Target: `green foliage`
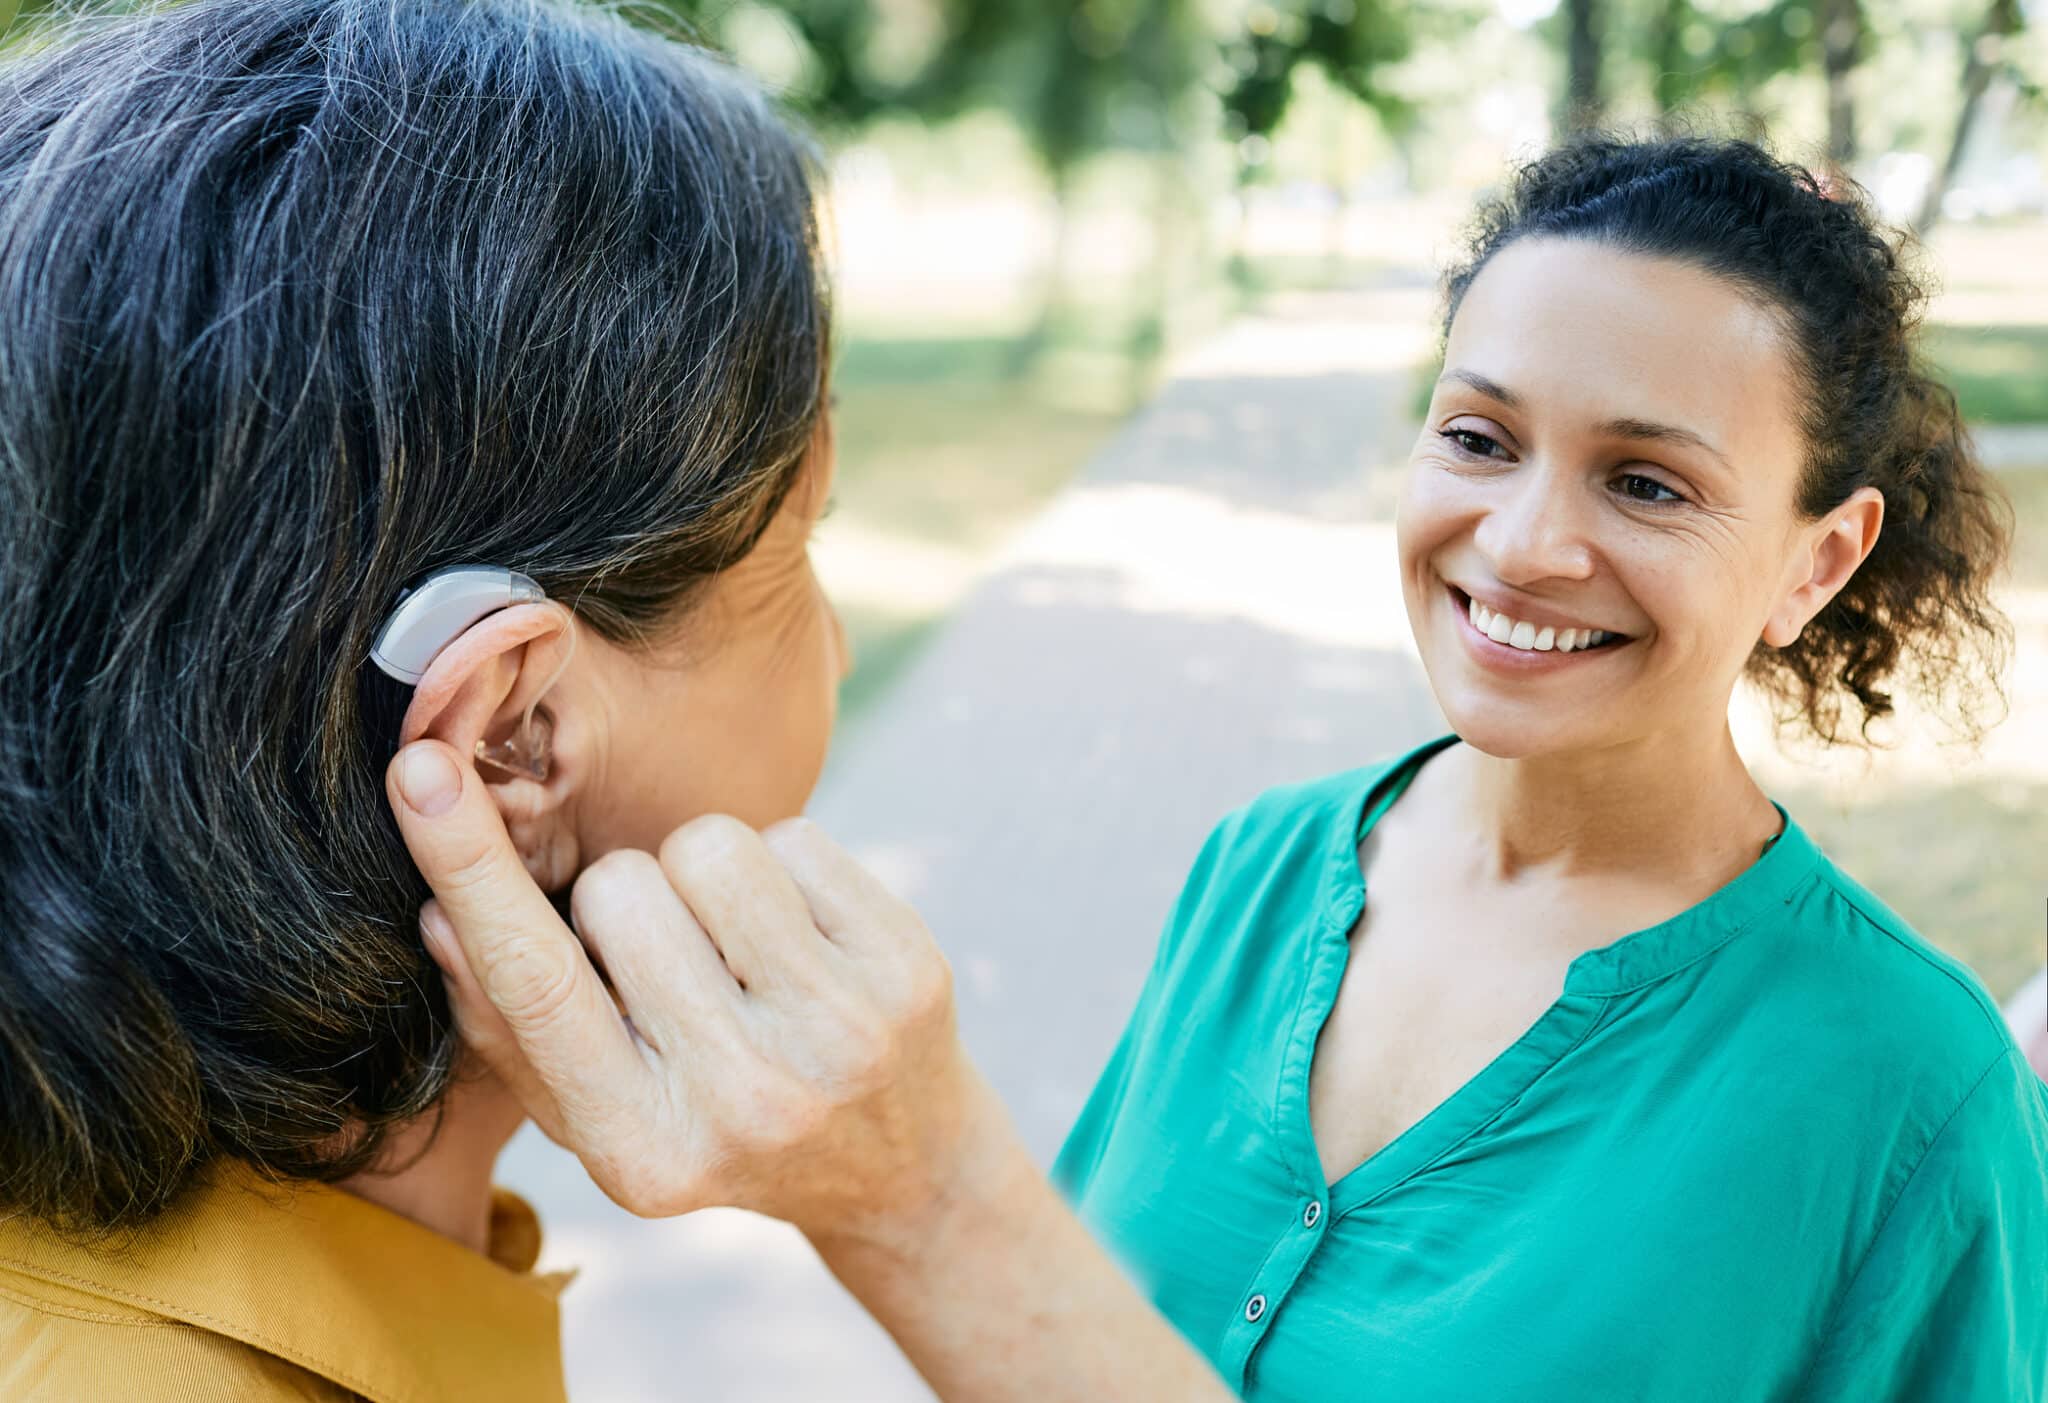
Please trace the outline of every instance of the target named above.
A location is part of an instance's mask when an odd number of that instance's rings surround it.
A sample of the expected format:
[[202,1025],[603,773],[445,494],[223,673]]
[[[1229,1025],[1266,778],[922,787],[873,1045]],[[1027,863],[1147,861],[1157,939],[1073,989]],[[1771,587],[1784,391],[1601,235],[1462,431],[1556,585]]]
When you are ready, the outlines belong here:
[[643,0],[634,12],[666,18],[692,37],[730,51],[735,31],[748,19],[771,19],[783,25],[801,48],[801,76],[781,93],[784,100],[812,120],[830,129],[852,128],[899,104],[903,93],[876,73],[870,57],[878,18],[873,0],[802,0],[798,3],[766,4],[732,0]]
[[1781,74],[1818,65],[1822,58],[1815,4],[1808,0],[1784,0],[1735,19],[1705,13],[1691,0],[1653,0],[1654,9],[1640,26],[1627,26],[1625,31],[1644,35],[1652,88],[1660,112],[1716,98],[1741,101]]
[[1279,0],[1255,4],[1245,15],[1241,31],[1224,48],[1235,78],[1222,97],[1231,126],[1241,134],[1269,136],[1278,126],[1290,102],[1295,72],[1303,63],[1320,66],[1336,87],[1373,108],[1390,126],[1399,127],[1412,116],[1406,104],[1381,84],[1381,69],[1407,56],[1413,43],[1408,9],[1378,0]]
[[1014,114],[1058,182],[1086,155],[1109,146],[1159,150],[1176,145],[1182,111],[1197,88],[1212,42],[1196,0],[942,0],[946,31],[927,77],[906,96],[927,115],[947,115],[974,104],[998,107]]
[[1955,392],[1966,420],[1977,423],[2048,423],[2048,327],[2028,324],[1985,326],[1935,324],[1926,328],[1922,342],[1925,355]]

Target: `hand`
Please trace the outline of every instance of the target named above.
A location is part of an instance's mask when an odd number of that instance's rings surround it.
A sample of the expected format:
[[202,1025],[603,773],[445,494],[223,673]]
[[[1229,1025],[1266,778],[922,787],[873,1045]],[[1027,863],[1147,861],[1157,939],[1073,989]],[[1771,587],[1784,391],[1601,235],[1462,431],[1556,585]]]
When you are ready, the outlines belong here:
[[758,834],[733,818],[701,817],[670,834],[657,856],[625,849],[600,857],[573,884],[570,931],[528,874],[481,779],[452,747],[424,740],[402,750],[387,772],[390,799],[409,850],[436,895],[421,912],[424,936],[445,977],[461,1037],[503,1078],[550,1137],[576,1153],[603,1191],[634,1214],[663,1217],[713,1205],[736,1205],[787,1220],[816,1237],[901,1246],[960,1185],[1012,1153],[1015,1133],[958,1042],[949,967],[920,919],[808,820],[790,820]]

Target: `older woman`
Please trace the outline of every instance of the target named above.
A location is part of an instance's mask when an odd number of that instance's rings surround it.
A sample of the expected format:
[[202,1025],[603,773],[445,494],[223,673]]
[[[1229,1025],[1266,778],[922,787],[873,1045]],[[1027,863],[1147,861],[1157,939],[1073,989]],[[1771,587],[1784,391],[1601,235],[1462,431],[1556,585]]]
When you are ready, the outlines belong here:
[[[1086,1221],[1232,1388],[1251,1398],[1982,1401],[2048,1397],[2048,1094],[1979,985],[1830,860],[1746,772],[1727,731],[1731,689],[1747,674],[1822,737],[1849,740],[1890,709],[1894,678],[1967,696],[2003,639],[1987,594],[2008,530],[1945,391],[1918,368],[1910,332],[1920,289],[1857,197],[1739,143],[1577,144],[1522,170],[1449,280],[1446,359],[1411,461],[1399,519],[1402,583],[1421,656],[1454,732],[1360,769],[1262,796],[1220,824],[1197,861],[1129,1027],[1055,1169]],[[1194,1397],[1161,1383],[1174,1353],[1138,1328],[1106,1345],[1101,1322],[1134,1320],[1027,1172],[930,999],[896,994],[925,962],[920,928],[812,830],[686,827],[643,869],[602,871],[604,915],[580,931],[628,966],[627,1013],[662,1025],[654,1055],[592,1054],[622,1026],[564,930],[508,894],[527,887],[477,790],[439,750],[413,749],[393,767],[401,825],[442,897],[436,947],[472,1036],[626,1204],[653,1213],[729,1197],[791,1216],[940,1381],[968,1396],[1048,1396],[1061,1380],[1042,1359],[1086,1359],[1099,1397]],[[693,1111],[726,1076],[781,1095],[775,1126]],[[715,944],[748,973],[684,988],[649,951],[698,960]],[[997,1362],[963,1373],[963,1336]]]
[[[558,1137],[583,1134],[665,1072],[689,1145],[613,1121],[662,1171],[591,1151],[599,1181],[640,1207],[687,1207],[674,1176],[702,1151],[723,1168],[717,1191],[805,1221],[948,1389],[972,1397],[1224,1395],[1207,1368],[1109,1265],[1004,1137],[999,1111],[957,1054],[943,960],[911,924],[813,951],[749,947],[735,918],[806,911],[792,887],[745,888],[725,852],[802,807],[821,767],[846,652],[805,550],[834,472],[825,402],[828,326],[805,152],[752,88],[716,61],[591,9],[543,0],[203,0],[87,26],[8,62],[0,100],[0,796],[0,1396],[10,1400],[559,1400],[558,1279],[533,1275],[539,1230],[526,1205],[491,1188],[492,1164],[524,1114],[505,1082],[467,1067],[421,930],[425,883],[390,819],[387,760],[413,847],[453,911],[511,922],[543,943],[479,961],[527,1037],[566,1033],[589,1087],[517,1085]],[[957,1230],[951,1253],[888,1255],[970,1145],[1040,1240],[1081,1258],[1058,1303],[1090,1312],[1054,1351]],[[635,1019],[629,1033],[552,904],[565,900]],[[862,1143],[816,1107],[853,1095],[885,1135]],[[655,848],[725,942],[691,937]],[[923,1291],[934,1264],[975,1278],[966,1290]],[[467,806],[439,809],[432,781],[453,777]],[[920,1079],[898,1073],[910,1047],[935,1050]],[[428,910],[426,943],[448,961],[445,927]]]
[[[654,847],[679,820],[713,809],[762,824],[800,810],[821,766],[846,655],[805,553],[833,473],[823,406],[829,326],[805,151],[752,88],[716,60],[585,9],[517,1],[209,0],[91,26],[8,62],[0,108],[0,795],[0,1394],[8,1398],[545,1398],[560,1393],[553,1281],[529,1275],[538,1237],[524,1205],[491,1191],[491,1164],[522,1112],[495,1081],[456,1080],[458,1047],[416,917],[425,890],[388,817],[381,772],[399,741],[430,735],[482,755],[533,876],[554,891],[605,850]],[[417,690],[370,664],[377,633],[403,594],[443,567],[480,561],[521,572],[569,606],[506,610]]]

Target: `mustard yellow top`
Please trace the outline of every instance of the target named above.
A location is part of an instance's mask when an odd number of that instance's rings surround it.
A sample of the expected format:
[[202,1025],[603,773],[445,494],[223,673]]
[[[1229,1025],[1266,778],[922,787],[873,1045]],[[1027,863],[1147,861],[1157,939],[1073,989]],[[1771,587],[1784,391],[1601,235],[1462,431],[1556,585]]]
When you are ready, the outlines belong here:
[[571,1274],[531,1272],[540,1248],[539,1222],[526,1202],[501,1189],[494,1198],[488,1257],[343,1190],[316,1184],[271,1185],[241,1165],[219,1170],[145,1230],[110,1247],[86,1249],[23,1217],[0,1218],[0,1398],[12,1403],[206,1403],[368,1399],[373,1403],[563,1403],[557,1296]]

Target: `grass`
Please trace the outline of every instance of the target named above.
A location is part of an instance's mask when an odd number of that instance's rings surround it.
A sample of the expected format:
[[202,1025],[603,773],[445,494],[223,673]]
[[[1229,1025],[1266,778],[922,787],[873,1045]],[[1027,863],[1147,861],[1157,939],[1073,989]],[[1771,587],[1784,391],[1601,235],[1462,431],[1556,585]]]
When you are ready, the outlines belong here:
[[844,715],[855,718],[885,692],[986,562],[1101,446],[1129,408],[1138,373],[1114,348],[1080,338],[1055,339],[1027,373],[1018,373],[1020,339],[998,334],[951,337],[851,338],[835,369],[839,471],[833,514],[819,529],[819,569],[846,622],[857,663],[840,696]]
[[2048,325],[2000,325],[1990,326],[1939,324],[1927,327],[1922,344],[1927,356],[1955,390],[1965,418],[1974,423],[2048,423]]
[[2007,469],[1996,474],[1998,481],[2012,500],[2015,511],[2016,528],[2013,546],[2011,580],[2014,585],[2025,588],[2048,588],[2048,465]]

